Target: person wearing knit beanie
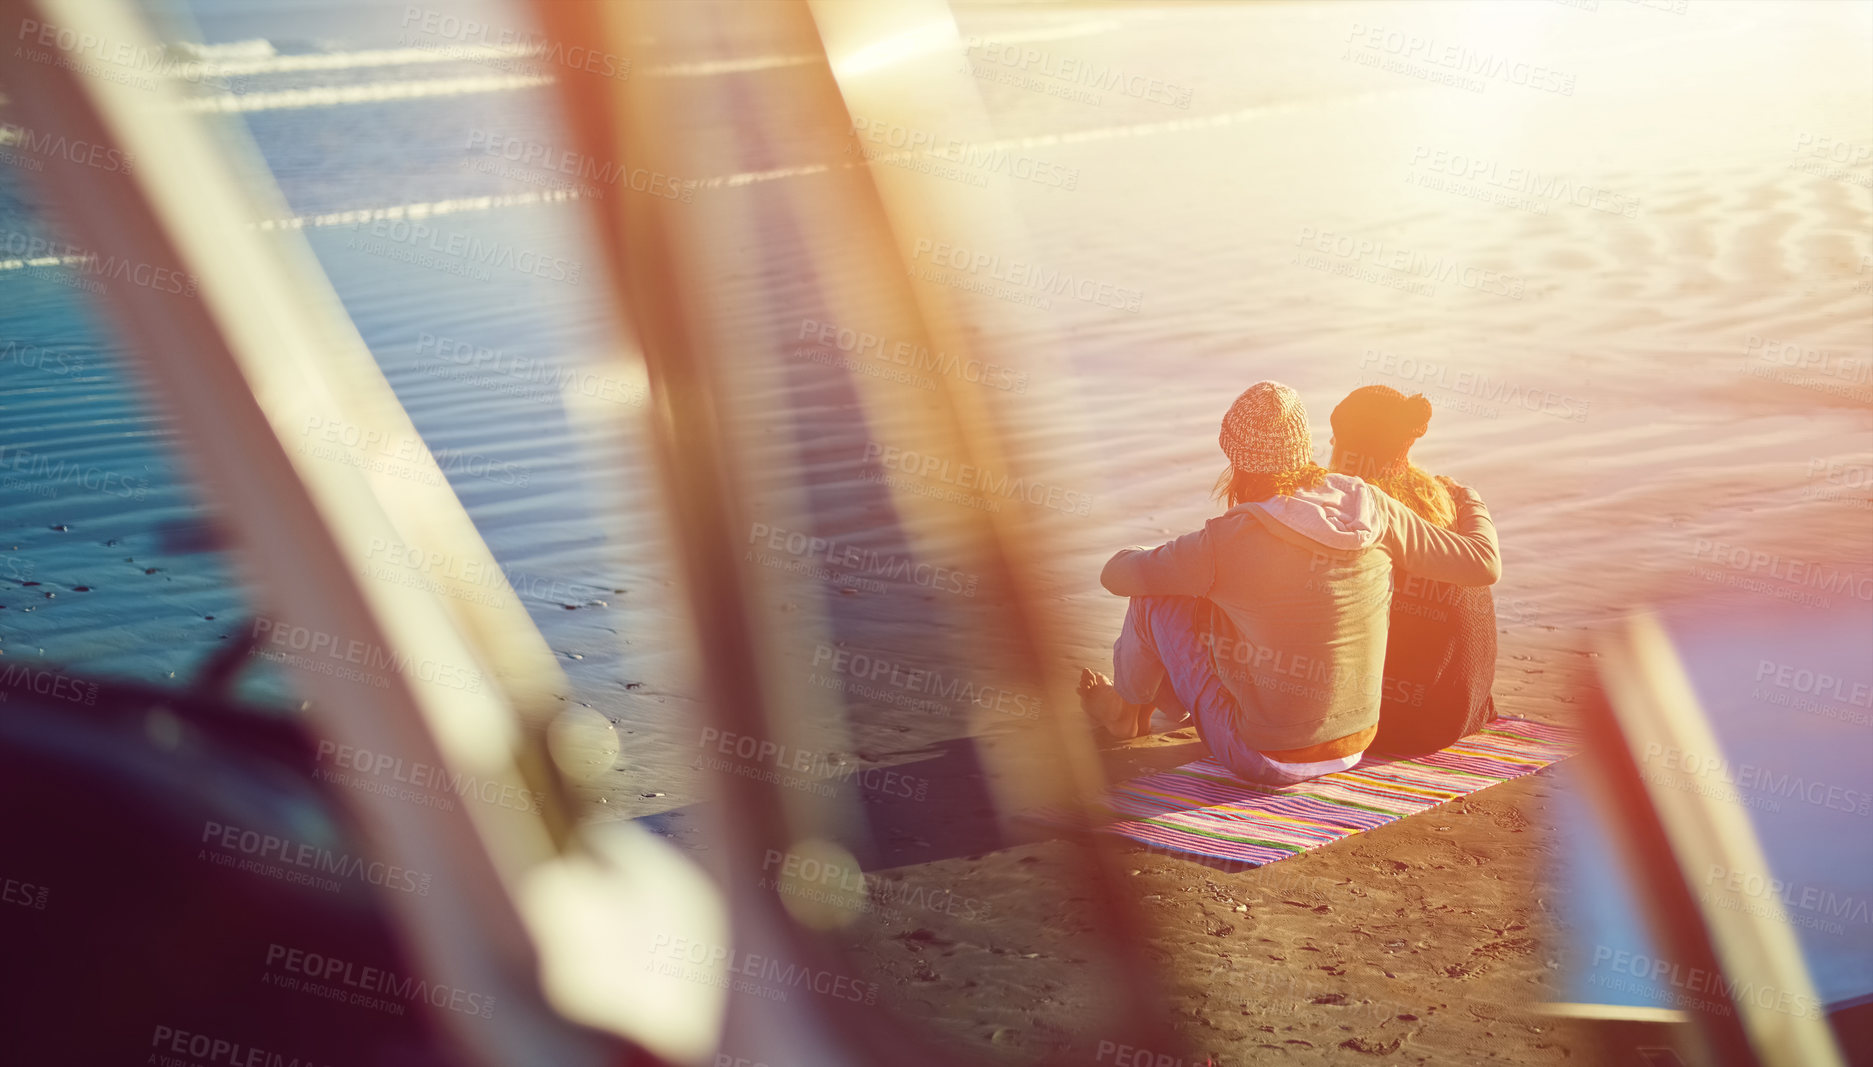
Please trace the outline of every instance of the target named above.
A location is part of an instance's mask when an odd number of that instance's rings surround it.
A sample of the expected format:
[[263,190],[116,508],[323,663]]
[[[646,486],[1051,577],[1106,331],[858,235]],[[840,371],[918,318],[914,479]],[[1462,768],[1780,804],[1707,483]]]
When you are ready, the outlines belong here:
[[1277,473],[1302,468],[1313,463],[1312,443],[1306,415],[1298,394],[1290,386],[1266,380],[1255,383],[1236,398],[1222,419],[1219,443],[1234,470],[1246,473]]
[[[1425,579],[1467,587],[1490,585],[1501,573],[1493,525],[1479,497],[1461,486],[1451,489],[1458,513],[1447,527],[1433,524],[1362,478],[1328,471],[1314,462],[1307,416],[1295,390],[1277,382],[1260,380],[1230,403],[1216,439],[1230,463],[1216,489],[1228,509],[1194,531],[1155,547],[1123,548],[1101,570],[1101,586],[1130,602],[1113,651],[1113,676],[1083,669],[1078,689],[1085,712],[1111,734],[1126,739],[1149,731],[1153,712],[1190,717],[1212,757],[1243,781],[1280,786],[1348,769],[1360,762],[1378,731],[1394,567]],[[1379,394],[1360,394],[1349,415],[1374,404],[1385,416],[1355,420],[1389,442],[1421,433],[1429,414]]]
[[1214,487],[1215,495],[1230,507],[1319,487],[1328,471],[1314,463],[1312,443],[1307,417],[1297,391],[1281,383],[1264,379],[1251,386],[1236,398],[1223,417],[1218,442],[1229,463]]

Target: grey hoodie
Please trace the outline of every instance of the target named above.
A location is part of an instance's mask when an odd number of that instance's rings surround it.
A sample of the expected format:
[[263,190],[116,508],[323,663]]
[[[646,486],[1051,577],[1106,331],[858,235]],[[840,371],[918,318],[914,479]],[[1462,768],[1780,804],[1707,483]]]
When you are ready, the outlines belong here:
[[1118,596],[1188,596],[1206,598],[1219,609],[1205,638],[1221,679],[1240,705],[1239,733],[1248,745],[1262,751],[1289,751],[1356,734],[1378,723],[1394,566],[1425,579],[1463,586],[1492,585],[1500,576],[1499,548],[1487,509],[1472,490],[1456,489],[1457,519],[1448,531],[1426,522],[1383,492],[1354,477],[1330,473],[1322,486],[1286,497],[1238,505],[1194,531],[1156,548],[1124,548],[1105,565],[1100,582]]

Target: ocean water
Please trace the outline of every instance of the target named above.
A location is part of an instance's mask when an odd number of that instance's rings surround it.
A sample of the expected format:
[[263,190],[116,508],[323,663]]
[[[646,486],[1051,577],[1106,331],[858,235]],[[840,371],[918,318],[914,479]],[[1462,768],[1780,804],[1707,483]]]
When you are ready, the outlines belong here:
[[[593,627],[578,613],[658,586],[658,564],[609,552],[592,515],[594,501],[624,501],[642,480],[629,457],[612,456],[605,474],[626,492],[599,493],[566,416],[562,388],[580,389],[623,412],[643,404],[642,386],[591,367],[615,340],[595,292],[596,271],[575,210],[552,203],[439,216],[429,233],[414,237],[410,226],[314,225],[303,232],[341,300],[532,614],[574,653]],[[0,508],[8,534],[5,653],[143,681],[185,679],[256,607],[219,544],[213,517],[226,502],[205,501],[192,483],[163,413],[152,408],[104,312],[109,285],[72,266],[28,266],[0,271],[0,327],[6,337],[0,439],[10,450]],[[515,138],[541,143],[554,128],[544,92],[527,90],[406,101],[260,111],[220,119],[258,148],[292,219],[366,208],[552,191],[553,174],[475,150]],[[413,68],[345,65],[394,40],[343,34],[367,19],[332,10],[261,17],[281,39],[242,38],[209,54],[225,61],[289,66],[288,71],[190,78],[204,96],[236,96],[371,83]],[[0,167],[0,226],[16,254],[61,240],[56,219],[17,167]],[[421,77],[473,77],[487,70],[473,62],[420,62]],[[291,71],[296,57],[318,57],[336,68]],[[451,245],[486,249],[479,264],[450,251]],[[201,29],[215,42],[213,17]]]
[[[567,675],[567,698],[601,709],[627,739],[617,778],[600,784],[617,814],[655,814],[707,795],[697,775],[693,656],[641,429],[645,398],[609,309],[580,197],[670,194],[611,163],[559,165],[567,146],[540,63],[491,52],[537,36],[524,14],[499,5],[409,16],[404,8],[201,7],[165,12],[177,40],[196,41],[185,81],[195,99],[211,102],[238,163],[284,205],[267,229],[306,244]],[[0,228],[20,253],[0,267],[0,323],[18,351],[0,362],[0,441],[11,450],[0,505],[8,580],[0,585],[0,649],[6,657],[147,682],[183,685],[256,613],[267,611],[222,544],[215,521],[222,508],[265,505],[206,499],[193,481],[169,420],[148,398],[105,311],[111,293],[76,264],[31,262],[31,252],[62,242],[58,221],[21,169],[0,167]],[[813,300],[810,283],[777,244],[764,266],[721,279],[752,308],[772,308],[774,350],[746,352],[746,392],[770,417],[748,432],[788,435],[814,531],[895,576],[828,584],[777,570],[777,629],[805,616],[824,622],[830,643],[852,644],[900,665],[949,671],[947,697],[893,693],[859,732],[832,737],[819,747],[884,762],[966,734],[981,679],[958,657],[958,644],[995,632],[995,605],[946,567],[942,597],[907,569],[930,562],[913,554],[884,487],[861,480],[865,424],[845,371],[780,357]],[[677,79],[704,98],[758,90],[760,78],[800,67],[801,54],[742,39],[734,21],[697,27],[696,40],[665,51],[676,57],[631,75]],[[793,192],[724,127],[698,131],[724,146],[724,167],[685,179],[697,211]],[[292,684],[256,658],[243,679],[251,695],[292,704]],[[1032,725],[1035,695],[1002,696],[997,725]],[[821,685],[811,641],[793,686]],[[1086,18],[1029,34],[1084,36]]]

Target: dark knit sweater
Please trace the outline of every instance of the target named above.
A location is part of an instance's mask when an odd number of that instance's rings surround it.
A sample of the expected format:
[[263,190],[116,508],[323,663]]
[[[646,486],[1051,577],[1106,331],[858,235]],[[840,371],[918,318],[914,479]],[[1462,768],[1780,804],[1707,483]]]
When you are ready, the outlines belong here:
[[1497,652],[1496,618],[1492,595],[1487,587],[1463,587],[1416,578],[1395,570],[1378,734],[1370,747],[1373,751],[1416,755],[1438,750],[1481,728],[1496,717],[1491,691]]

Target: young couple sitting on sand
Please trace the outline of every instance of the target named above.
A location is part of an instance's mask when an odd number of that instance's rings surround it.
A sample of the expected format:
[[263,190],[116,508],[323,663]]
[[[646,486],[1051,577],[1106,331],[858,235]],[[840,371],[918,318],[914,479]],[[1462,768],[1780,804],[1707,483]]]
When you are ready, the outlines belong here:
[[1475,491],[1409,464],[1408,448],[1429,427],[1430,403],[1384,386],[1360,387],[1334,408],[1331,471],[1315,465],[1306,414],[1294,389],[1264,380],[1238,397],[1223,419],[1219,444],[1231,463],[1216,487],[1228,510],[1199,529],[1155,548],[1122,549],[1103,567],[1101,583],[1131,603],[1114,650],[1114,678],[1083,669],[1078,690],[1086,712],[1117,738],[1148,734],[1154,709],[1177,721],[1188,715],[1213,757],[1243,781],[1283,786],[1352,767],[1370,749],[1415,754],[1442,748],[1496,717],[1490,695],[1496,649],[1494,602],[1485,588],[1500,577],[1498,545],[1489,513]]

